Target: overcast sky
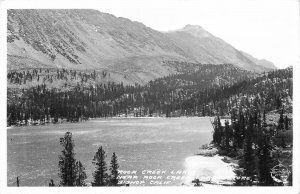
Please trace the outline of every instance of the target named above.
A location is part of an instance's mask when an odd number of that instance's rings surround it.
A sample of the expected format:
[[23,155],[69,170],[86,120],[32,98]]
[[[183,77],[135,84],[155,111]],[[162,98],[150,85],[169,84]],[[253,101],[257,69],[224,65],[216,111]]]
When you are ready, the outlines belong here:
[[199,25],[216,36],[224,40],[240,50],[242,50],[260,59],[264,58],[274,63],[277,67],[282,68],[299,63],[299,4],[298,0],[82,0],[78,1],[50,0],[29,0],[15,3],[15,6],[25,8],[90,8],[97,9],[103,12],[110,13],[116,16],[128,18],[132,20],[141,22],[150,27],[156,30],[163,31],[175,30],[181,28],[187,24]]

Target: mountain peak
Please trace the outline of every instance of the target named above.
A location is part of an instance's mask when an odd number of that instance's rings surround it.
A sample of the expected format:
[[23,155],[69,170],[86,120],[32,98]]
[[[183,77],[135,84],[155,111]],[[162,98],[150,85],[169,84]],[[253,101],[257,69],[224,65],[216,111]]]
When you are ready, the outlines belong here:
[[203,29],[200,25],[196,25],[189,24],[185,25],[182,29]]
[[[9,69],[17,69],[21,67],[39,68],[42,67],[80,69],[93,69],[100,70],[105,69],[110,70],[112,76],[119,80],[130,82],[145,83],[152,79],[179,72],[176,66],[165,66],[161,64],[166,61],[193,62],[207,64],[211,64],[230,63],[242,68],[249,70],[254,70],[261,72],[267,69],[263,66],[266,62],[247,56],[224,41],[214,36],[200,26],[189,24],[178,30],[166,33],[162,33],[154,30],[138,22],[132,22],[131,20],[94,10],[20,10],[8,10],[7,38],[8,46],[7,45],[8,63]],[[121,75],[126,75],[130,75],[130,80],[123,79]]]
[[200,26],[198,25],[194,25],[188,24],[182,28],[176,31],[186,32],[196,37],[200,38],[204,38],[214,36]]

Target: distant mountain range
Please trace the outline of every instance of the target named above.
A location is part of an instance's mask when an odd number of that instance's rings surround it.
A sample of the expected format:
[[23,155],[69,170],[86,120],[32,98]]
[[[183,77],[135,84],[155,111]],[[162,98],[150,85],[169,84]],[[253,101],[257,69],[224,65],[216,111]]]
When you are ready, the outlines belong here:
[[109,72],[115,81],[123,81],[129,83],[145,83],[150,80],[178,72],[178,68],[175,68],[169,61],[187,62],[190,63],[212,64],[229,63],[246,70],[257,72],[269,71],[276,68],[271,62],[257,59],[246,53],[235,48],[219,38],[214,36],[199,26],[187,25],[183,28],[179,30],[164,33],[152,29],[139,22],[133,22],[128,19],[114,16],[113,15],[94,10],[28,10],[8,10],[7,38],[8,44],[7,52],[8,58],[8,69],[33,68],[47,68],[92,69]]

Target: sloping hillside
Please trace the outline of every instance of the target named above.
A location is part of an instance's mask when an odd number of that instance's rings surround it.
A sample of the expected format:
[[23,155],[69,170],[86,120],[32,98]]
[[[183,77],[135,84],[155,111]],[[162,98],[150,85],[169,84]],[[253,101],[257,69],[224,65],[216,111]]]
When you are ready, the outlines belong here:
[[125,18],[119,18],[112,15],[94,10],[8,10],[8,32],[7,36],[8,46],[8,69],[33,68],[57,68],[80,69],[92,69],[109,71],[116,77],[126,76],[133,83],[145,83],[149,80],[178,72],[178,69],[165,61],[172,61],[202,63],[230,63],[248,70],[254,70],[259,72],[269,70],[264,67],[264,62],[250,57],[241,52],[205,31],[206,36],[197,37],[190,34],[191,30],[186,28],[175,33],[162,33],[152,29],[138,22],[133,22]]
[[[293,91],[292,86],[293,81],[292,74],[292,68],[274,71],[261,75],[247,71],[232,65],[225,64],[223,65],[199,65],[196,72],[178,74],[168,76],[151,81],[143,86],[139,85],[131,86],[115,83],[97,84],[93,81],[97,80],[98,76],[96,72],[86,73],[66,70],[58,71],[50,76],[43,76],[43,71],[34,70],[25,74],[15,72],[8,75],[8,82],[17,87],[9,88],[7,97],[8,107],[7,111],[8,125],[17,125],[27,124],[28,118],[32,118],[32,122],[45,122],[45,116],[49,123],[52,117],[56,123],[59,118],[77,121],[80,119],[89,118],[127,115],[136,116],[212,116],[218,115],[227,116],[234,110],[240,110],[244,112],[248,110],[256,110],[270,112],[284,109],[286,113],[292,113],[292,95]],[[56,81],[63,84],[58,87],[53,87],[52,82]],[[21,87],[28,82],[34,86],[23,88]],[[69,85],[68,80],[77,84],[73,85]]]
[[193,59],[202,63],[220,64],[223,63],[230,63],[247,70],[253,70],[257,72],[261,72],[276,68],[272,63],[265,60],[261,60],[257,59],[246,53],[238,50],[218,37],[216,37],[199,26],[191,25],[186,25],[185,27],[176,31],[170,32],[168,34],[171,38],[175,40],[178,45],[189,53],[189,57]]

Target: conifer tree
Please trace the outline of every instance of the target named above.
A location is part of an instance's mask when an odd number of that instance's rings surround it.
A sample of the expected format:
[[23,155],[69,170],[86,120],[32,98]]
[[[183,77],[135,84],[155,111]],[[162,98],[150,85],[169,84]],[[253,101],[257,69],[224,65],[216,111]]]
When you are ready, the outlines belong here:
[[105,152],[102,148],[102,145],[101,148],[100,146],[95,154],[93,161],[93,163],[96,167],[96,169],[94,173],[93,172],[94,182],[92,182],[92,186],[106,186],[107,184],[107,168],[105,159],[106,157]]
[[229,121],[227,119],[225,122],[225,149],[227,152],[230,151],[230,143],[229,145],[230,141],[230,134],[231,136],[230,131]]
[[77,161],[76,164],[76,186],[86,186],[85,180],[87,177],[86,172],[85,174],[85,169],[80,161]]
[[115,153],[114,152],[111,159],[110,168],[110,185],[113,186],[117,186],[118,184],[118,176],[119,174],[118,169],[119,167],[117,157]]
[[265,135],[264,136],[262,139],[262,146],[259,153],[258,158],[259,159],[258,164],[258,179],[259,185],[266,186],[271,186],[275,183],[274,182],[271,176],[271,166],[273,162],[271,156],[270,151],[271,147],[269,143],[270,142],[269,138]]
[[74,147],[74,143],[72,139],[72,133],[68,132],[66,132],[64,137],[62,138],[60,138],[60,143],[63,147],[62,153],[63,154],[59,155],[59,166],[60,170],[59,177],[61,178],[60,185],[63,186],[75,186],[76,180],[76,167],[75,162],[76,162],[75,158]]
[[220,136],[222,135],[221,132],[222,128],[221,130],[221,125],[219,116],[217,117],[216,117],[213,124],[214,128],[213,138],[213,142],[218,146],[220,146],[221,140],[222,137]]
[[246,126],[245,122],[245,118],[242,112],[240,112],[239,123],[241,124],[239,124],[241,133],[240,138],[241,136],[241,142],[244,142],[245,136],[246,134],[245,133],[246,129],[245,131]]
[[242,140],[240,128],[240,122],[236,121],[234,121],[233,123],[232,121],[232,126],[234,131],[232,132],[234,133],[233,136],[233,147],[235,151],[237,148],[241,148],[242,146]]
[[253,180],[254,180],[255,170],[255,164],[253,146],[252,148],[253,142],[253,120],[252,115],[250,115],[249,120],[249,125],[246,131],[245,141],[244,154],[244,166],[245,172],[244,170],[244,175],[250,179],[250,185]]

